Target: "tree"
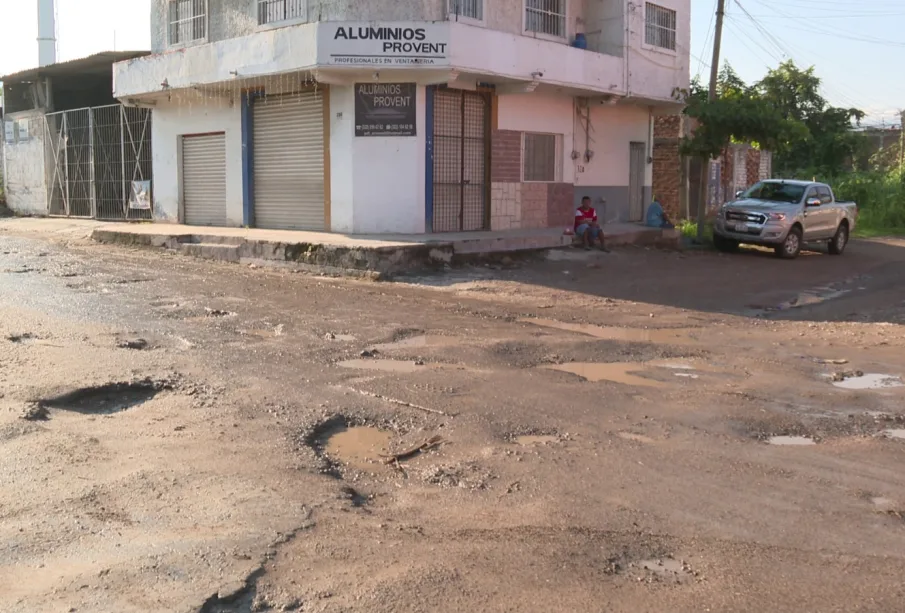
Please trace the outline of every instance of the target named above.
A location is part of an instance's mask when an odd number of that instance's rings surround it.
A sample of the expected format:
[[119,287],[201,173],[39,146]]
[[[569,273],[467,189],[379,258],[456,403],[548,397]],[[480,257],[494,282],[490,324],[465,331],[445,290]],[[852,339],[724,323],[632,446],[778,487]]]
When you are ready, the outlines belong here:
[[731,142],[749,143],[775,151],[784,149],[789,142],[802,138],[806,135],[806,130],[800,122],[787,117],[753,88],[746,85],[728,64],[721,70],[718,82],[716,100],[708,100],[708,92],[695,80],[687,92],[680,92],[686,103],[684,113],[698,122],[692,136],[684,138],[681,147],[682,154],[711,159],[718,157]]
[[798,122],[807,129],[801,138],[790,141],[782,148],[776,151],[774,159],[774,168],[787,175],[793,175],[797,173],[835,175],[849,168],[851,161],[857,158],[865,145],[863,136],[851,130],[864,116],[863,112],[854,108],[842,108],[830,106],[820,93],[820,79],[815,74],[814,67],[802,70],[789,60],[770,70],[764,78],[754,85],[753,89],[761,99],[780,112],[783,118]]

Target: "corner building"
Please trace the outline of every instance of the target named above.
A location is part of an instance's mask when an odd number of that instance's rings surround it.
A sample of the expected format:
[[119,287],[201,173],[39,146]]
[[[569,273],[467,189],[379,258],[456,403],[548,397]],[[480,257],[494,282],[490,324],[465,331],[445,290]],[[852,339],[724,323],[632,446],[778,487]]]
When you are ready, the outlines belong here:
[[200,225],[241,226],[364,234],[404,234],[570,227],[575,205],[587,194],[607,222],[641,221],[651,196],[654,116],[680,112],[675,93],[689,84],[690,0],[356,0],[152,0],[152,55],[114,65],[114,94],[124,104],[152,109],[154,219]]

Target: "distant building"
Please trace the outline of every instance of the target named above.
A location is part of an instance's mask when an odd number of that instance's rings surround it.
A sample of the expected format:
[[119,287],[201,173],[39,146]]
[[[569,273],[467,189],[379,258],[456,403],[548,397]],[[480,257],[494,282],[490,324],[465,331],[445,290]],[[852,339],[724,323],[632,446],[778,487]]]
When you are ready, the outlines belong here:
[[1,77],[4,103],[2,160],[4,189],[8,207],[19,214],[52,215],[114,219],[150,217],[150,211],[128,208],[133,181],[150,180],[150,114],[148,110],[123,108],[113,97],[112,66],[114,62],[141,57],[149,52],[108,52],[68,62],[53,64]]
[[606,198],[606,220],[642,220],[651,195],[652,118],[679,110],[672,93],[689,84],[690,0],[446,0],[337,2],[317,0],[153,0],[151,13],[153,55],[115,65],[115,96],[124,102],[154,110],[154,215],[157,220],[207,225],[316,230],[352,233],[415,233],[570,226],[580,197]]

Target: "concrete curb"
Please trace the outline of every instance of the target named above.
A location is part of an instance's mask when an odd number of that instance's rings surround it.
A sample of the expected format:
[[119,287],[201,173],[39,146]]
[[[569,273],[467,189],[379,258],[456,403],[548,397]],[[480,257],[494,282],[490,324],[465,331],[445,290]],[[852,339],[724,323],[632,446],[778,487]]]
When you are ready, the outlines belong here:
[[417,244],[385,247],[338,246],[315,243],[287,243],[200,234],[135,233],[116,229],[105,228],[93,230],[92,240],[107,244],[159,248],[208,260],[253,264],[264,267],[274,267],[320,273],[375,278],[419,270],[437,269],[453,261],[454,251],[452,243]]

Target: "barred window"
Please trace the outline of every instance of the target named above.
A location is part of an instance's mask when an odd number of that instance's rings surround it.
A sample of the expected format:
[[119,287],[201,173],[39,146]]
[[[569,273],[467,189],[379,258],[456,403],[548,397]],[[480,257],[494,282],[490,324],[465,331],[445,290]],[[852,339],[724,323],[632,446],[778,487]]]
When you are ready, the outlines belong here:
[[307,16],[307,0],[258,0],[258,19],[259,25],[264,25],[284,21],[298,19],[305,19]]
[[479,21],[483,21],[483,0],[448,0],[449,12],[450,16],[463,17]]
[[169,32],[168,39],[170,45],[184,44],[207,39],[207,0],[169,0]]
[[525,30],[532,32],[566,38],[566,0],[526,0],[525,7]]
[[648,2],[645,11],[645,43],[659,48],[676,51],[676,38],[677,16],[676,11]]
[[524,133],[523,170],[523,181],[528,182],[553,182],[557,181],[558,158],[557,136],[553,134]]

